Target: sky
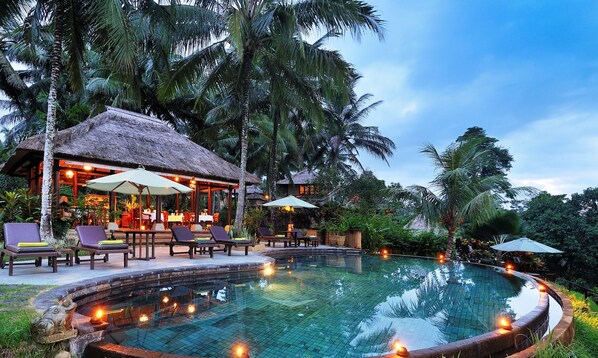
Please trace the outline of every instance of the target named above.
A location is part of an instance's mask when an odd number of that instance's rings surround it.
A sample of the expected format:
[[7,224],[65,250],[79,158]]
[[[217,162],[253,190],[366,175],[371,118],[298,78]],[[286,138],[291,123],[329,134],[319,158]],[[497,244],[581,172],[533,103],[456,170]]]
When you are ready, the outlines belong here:
[[361,152],[361,162],[379,178],[406,186],[414,184],[426,185],[435,175],[429,159],[419,152],[428,142],[442,150],[472,125],[482,127],[489,136],[499,139],[498,144],[508,149],[515,159],[509,177],[514,186],[532,186],[553,194],[571,194],[598,185],[598,1],[435,1],[369,0],[385,21],[385,39],[381,43],[376,36],[366,35],[359,41],[347,38],[330,42],[327,46],[339,50],[363,77],[357,85],[357,95],[372,93],[373,101],[382,100],[382,104],[363,124],[378,126],[382,133],[394,141],[398,148],[388,164]]

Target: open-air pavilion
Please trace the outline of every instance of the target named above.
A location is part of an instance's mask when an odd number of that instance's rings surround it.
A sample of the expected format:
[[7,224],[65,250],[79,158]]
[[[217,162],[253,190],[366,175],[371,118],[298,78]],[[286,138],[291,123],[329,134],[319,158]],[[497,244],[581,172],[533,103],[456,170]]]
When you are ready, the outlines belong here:
[[[73,127],[57,132],[53,173],[54,192],[59,193],[60,185],[72,186],[73,198],[77,198],[79,189],[86,185],[87,180],[93,179],[140,167],[195,189],[191,194],[191,206],[195,223],[199,223],[201,210],[199,197],[207,195],[207,207],[202,209],[209,214],[213,214],[212,195],[214,191],[227,191],[229,221],[231,217],[231,192],[238,187],[240,168],[228,162],[217,155],[180,134],[161,120],[134,112],[108,107],[106,111]],[[31,193],[40,194],[43,165],[44,134],[40,134],[29,138],[19,144],[14,155],[0,168],[0,173],[27,178]],[[259,178],[247,172],[246,176],[248,185],[259,183]],[[109,196],[110,211],[114,209],[116,202],[116,195],[112,192]],[[161,213],[162,201],[159,195],[156,199],[156,211]],[[156,222],[160,222],[162,215],[156,215]],[[60,195],[56,195],[57,205],[60,200]],[[178,210],[179,199],[177,195],[176,204]]]

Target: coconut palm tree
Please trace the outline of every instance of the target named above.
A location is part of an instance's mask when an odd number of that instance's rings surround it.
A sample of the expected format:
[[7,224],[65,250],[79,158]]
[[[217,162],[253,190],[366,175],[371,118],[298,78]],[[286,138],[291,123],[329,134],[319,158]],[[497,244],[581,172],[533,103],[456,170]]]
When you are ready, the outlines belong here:
[[447,147],[445,151],[441,153],[431,144],[424,147],[421,152],[430,158],[439,174],[430,182],[431,188],[417,185],[408,187],[407,190],[416,201],[419,211],[430,225],[438,223],[448,231],[447,244],[445,255],[449,258],[453,256],[455,241],[455,234],[466,221],[475,224],[480,224],[493,217],[502,199],[501,194],[496,188],[503,188],[502,192],[510,192],[518,190],[512,188],[505,175],[496,175],[481,177],[477,175],[478,168],[490,159],[490,152],[481,148],[475,143],[465,143],[459,144],[453,143]]
[[[170,85],[165,85],[164,89],[167,93],[174,87],[179,87],[183,83],[188,84],[198,78],[200,73],[209,72],[201,84],[201,93],[205,93],[217,87],[226,90],[231,96],[236,97],[240,107],[240,161],[239,194],[235,223],[237,229],[241,229],[245,200],[245,175],[247,166],[248,134],[250,111],[249,103],[252,92],[252,83],[255,61],[265,51],[271,51],[278,56],[293,57],[298,65],[304,66],[308,64],[320,66],[328,66],[324,61],[308,62],[303,42],[296,40],[308,35],[315,29],[323,29],[327,32],[348,32],[358,38],[365,31],[371,31],[382,37],[382,22],[373,7],[361,1],[353,0],[331,0],[326,2],[309,0],[292,1],[278,0],[197,0],[196,4],[211,10],[220,16],[220,24],[212,27],[217,31],[226,33],[221,40],[197,51],[178,66],[170,77]],[[227,81],[227,72],[236,74],[233,83]]]
[[76,94],[82,94],[84,89],[84,56],[86,45],[90,43],[110,56],[114,65],[129,70],[134,62],[136,54],[135,35],[131,28],[128,14],[134,7],[131,1],[125,0],[116,2],[108,0],[91,1],[87,0],[37,0],[6,0],[0,11],[0,25],[3,29],[9,24],[21,20],[32,52],[45,39],[41,31],[50,28],[52,32],[52,44],[48,57],[49,64],[45,78],[49,77],[49,87],[47,93],[47,107],[45,119],[45,136],[42,181],[40,234],[45,240],[53,241],[51,213],[52,209],[52,180],[58,99],[58,89],[60,85],[61,71],[66,70],[69,89]]
[[315,141],[320,143],[312,154],[313,162],[322,167],[336,168],[342,172],[354,172],[353,165],[363,171],[363,167],[358,157],[360,150],[364,150],[374,156],[388,162],[387,158],[393,155],[393,151],[396,147],[392,140],[380,134],[378,127],[372,126],[365,126],[360,123],[381,103],[381,100],[368,105],[367,103],[371,98],[372,94],[365,94],[358,98],[353,92],[350,102],[345,102],[341,97],[327,103],[325,130],[320,133]]

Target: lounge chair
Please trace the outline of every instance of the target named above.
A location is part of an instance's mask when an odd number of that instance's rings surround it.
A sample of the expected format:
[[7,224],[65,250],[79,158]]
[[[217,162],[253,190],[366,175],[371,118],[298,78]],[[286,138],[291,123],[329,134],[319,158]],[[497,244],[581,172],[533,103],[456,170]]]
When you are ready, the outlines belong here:
[[225,247],[224,252],[228,251],[228,256],[231,256],[231,251],[232,247],[245,247],[245,255],[248,255],[248,246],[255,246],[251,241],[244,238],[239,238],[231,239],[223,227],[219,226],[213,226],[209,229],[215,241],[219,244],[223,244]]
[[101,226],[77,226],[76,229],[79,239],[79,244],[73,249],[75,252],[75,261],[79,263],[78,252],[82,250],[88,251],[90,255],[90,269],[94,270],[95,255],[106,255],[117,253],[122,253],[124,256],[124,267],[128,267],[128,256],[130,252],[128,245],[123,243],[122,240],[109,240],[103,227]]
[[314,246],[314,247],[319,245],[320,241],[316,236],[303,236],[302,230],[300,229],[293,229],[293,233],[300,246],[300,242],[303,240],[305,243],[305,247],[310,246]]
[[292,238],[288,237],[285,235],[281,235],[277,236],[272,234],[269,229],[264,227],[260,227],[259,229],[258,227],[258,232],[260,240],[268,241],[267,246],[271,246],[271,242],[272,243],[272,247],[275,247],[275,243],[278,242],[283,242],[285,248],[286,246],[291,244]]
[[[9,257],[9,276],[13,276],[14,258],[35,258],[34,266],[41,266],[41,261],[43,257],[47,257],[49,262],[52,261],[53,273],[57,272],[57,259],[61,254],[46,242],[42,242],[37,223],[4,223],[5,248],[0,251],[0,267],[3,269],[5,265],[4,260],[5,255]],[[17,263],[20,265],[26,263]]]
[[[188,253],[192,260],[194,253],[198,253],[198,249],[203,252],[207,248],[209,252],[210,258],[213,258],[213,249],[218,246],[216,242],[213,241],[211,237],[206,238],[196,238],[193,232],[187,226],[173,226],[171,229],[173,235],[169,244],[170,250],[170,256],[174,256],[176,254]],[[178,252],[174,252],[174,246],[184,246],[188,247],[188,251]]]

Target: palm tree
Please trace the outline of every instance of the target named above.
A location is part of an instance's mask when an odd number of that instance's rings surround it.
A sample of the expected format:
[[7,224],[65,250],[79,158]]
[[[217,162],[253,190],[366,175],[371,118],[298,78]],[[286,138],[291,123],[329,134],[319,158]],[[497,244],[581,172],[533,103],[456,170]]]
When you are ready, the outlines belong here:
[[458,144],[452,143],[442,154],[431,144],[424,147],[421,152],[431,158],[438,173],[431,183],[431,188],[415,185],[406,189],[416,201],[420,212],[429,224],[440,223],[448,232],[447,245],[445,255],[449,258],[453,256],[455,241],[455,234],[462,226],[465,221],[475,224],[479,224],[493,217],[501,200],[500,193],[494,188],[503,188],[503,192],[517,190],[511,188],[510,183],[504,175],[496,175],[484,177],[477,176],[478,168],[489,159],[490,151],[481,149],[476,143],[467,143]]
[[341,99],[337,99],[328,103],[326,127],[316,140],[321,143],[312,155],[313,161],[322,167],[335,168],[343,172],[353,172],[353,166],[358,167],[362,172],[364,168],[358,158],[360,148],[388,163],[387,158],[393,155],[393,151],[396,147],[392,140],[380,134],[378,127],[372,126],[364,126],[360,123],[379,105],[381,101],[366,105],[371,98],[372,94],[365,94],[358,98],[353,94],[348,104]]
[[[248,134],[250,111],[250,98],[252,94],[252,81],[254,70],[254,60],[267,50],[281,57],[292,57],[298,65],[305,65],[308,59],[302,42],[296,40],[311,33],[315,29],[323,29],[327,32],[349,32],[357,38],[367,30],[382,36],[382,21],[372,6],[356,0],[331,0],[326,2],[309,0],[294,1],[276,0],[198,0],[196,4],[211,10],[220,16],[220,23],[211,27],[220,35],[225,33],[221,40],[197,51],[176,68],[171,77],[170,85],[163,86],[166,92],[183,84],[188,84],[207,70],[208,74],[202,82],[200,93],[204,94],[216,88],[224,89],[237,99],[240,106],[240,121],[239,126],[240,156],[239,194],[234,227],[241,229],[245,202],[245,175],[247,166]],[[235,73],[233,82],[228,83],[226,73]],[[311,64],[326,67],[326,63],[316,62]]]

